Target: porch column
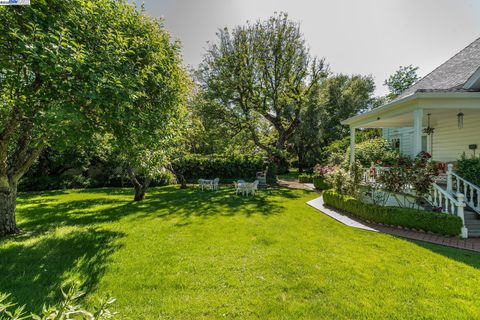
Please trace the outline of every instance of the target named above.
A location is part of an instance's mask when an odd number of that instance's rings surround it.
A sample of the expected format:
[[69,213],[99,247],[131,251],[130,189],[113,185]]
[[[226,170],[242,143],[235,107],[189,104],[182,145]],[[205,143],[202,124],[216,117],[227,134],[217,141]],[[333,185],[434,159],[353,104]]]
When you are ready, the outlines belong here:
[[350,127],[350,164],[353,164],[355,160],[355,143],[356,145],[355,136],[356,128],[351,126]]
[[418,109],[413,112],[413,122],[414,126],[413,141],[413,152],[414,152],[413,156],[416,157],[422,150],[422,139],[423,125],[422,121],[423,115],[423,111],[422,109]]

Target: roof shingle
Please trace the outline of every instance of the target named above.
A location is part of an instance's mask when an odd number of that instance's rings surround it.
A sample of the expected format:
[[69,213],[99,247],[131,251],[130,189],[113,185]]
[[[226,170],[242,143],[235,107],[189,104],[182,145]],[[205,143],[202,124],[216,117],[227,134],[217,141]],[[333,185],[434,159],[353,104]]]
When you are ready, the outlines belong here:
[[401,99],[418,92],[441,91],[454,91],[458,92],[472,75],[480,68],[480,37],[451,58],[403,92],[395,100]]

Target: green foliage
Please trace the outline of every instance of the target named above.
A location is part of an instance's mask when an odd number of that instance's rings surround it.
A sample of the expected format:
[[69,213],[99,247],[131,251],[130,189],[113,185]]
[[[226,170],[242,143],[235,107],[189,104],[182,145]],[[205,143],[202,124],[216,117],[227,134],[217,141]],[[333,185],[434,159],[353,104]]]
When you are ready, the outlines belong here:
[[302,109],[301,123],[294,136],[291,140],[294,145],[294,150],[298,157],[300,166],[304,167],[311,166],[325,159],[322,149],[329,145],[332,141],[339,139],[348,134],[347,130],[340,122],[345,119],[369,108],[372,102],[372,97],[375,85],[372,78],[356,75],[351,76],[339,74],[331,77],[322,82],[312,94],[307,104],[306,108]]
[[199,81],[204,91],[213,115],[238,132],[244,131],[257,147],[268,153],[272,160],[281,165],[285,160],[287,143],[297,129],[301,121],[301,111],[309,101],[312,92],[327,75],[326,68],[323,61],[311,57],[298,24],[288,18],[287,14],[279,13],[266,20],[239,26],[231,30],[225,27],[217,33],[218,41],[210,45],[200,68]]
[[386,80],[384,83],[388,88],[391,93],[387,96],[391,99],[393,99],[411,86],[420,79],[417,73],[418,68],[411,65],[403,67],[404,66],[400,66],[398,70]]
[[[58,176],[46,176],[42,175],[38,176],[32,175],[24,176],[20,181],[18,188],[20,192],[35,191],[62,190],[71,189],[97,188],[110,187],[124,187],[130,185],[132,185],[123,172],[119,174],[103,174],[92,177],[86,177],[82,175],[74,175],[66,174]],[[166,171],[158,174],[153,177],[150,186],[164,186],[174,184],[176,181],[172,173]]]
[[[401,156],[397,158],[394,165],[389,167],[383,168],[378,172],[376,172],[376,177],[377,183],[375,187],[378,189],[395,194],[407,194],[413,186],[414,194],[417,202],[430,193],[433,178],[437,172],[437,164],[428,160],[431,158],[430,154],[422,152],[414,159],[407,158]],[[402,207],[409,202],[404,203],[399,201],[397,201]],[[375,167],[370,170],[377,170]],[[411,203],[410,205],[415,205],[415,203]]]
[[458,161],[456,168],[456,172],[463,178],[469,181],[478,186],[480,186],[480,156],[476,157],[472,155],[469,159],[464,153]]
[[108,308],[116,301],[112,298],[108,298],[102,301],[96,310],[90,311],[78,304],[78,300],[84,295],[84,292],[78,291],[72,288],[65,292],[62,288],[63,300],[58,306],[43,306],[41,314],[27,314],[24,310],[26,306],[18,307],[9,301],[9,295],[5,294],[0,294],[0,319],[5,320],[21,320],[25,319],[40,320],[95,320],[110,319],[114,317],[116,313],[112,313]]
[[18,191],[42,191],[51,190],[74,189],[81,189],[90,187],[94,186],[95,182],[93,179],[79,175],[63,175],[59,176],[26,176],[21,179],[19,184]]
[[[339,165],[344,164],[347,157],[347,152],[350,146],[350,137],[348,136],[343,137],[343,138],[333,141],[328,145],[322,149],[323,161],[331,165]],[[356,144],[359,144],[365,141],[370,140],[376,139],[381,137],[381,129],[367,129],[365,130],[356,130]]]
[[314,187],[318,190],[326,190],[331,188],[331,186],[326,182],[326,178],[322,177],[315,177],[314,175],[313,180]]
[[348,170],[343,168],[336,168],[336,170],[330,171],[325,175],[325,181],[337,192],[341,194],[345,194],[356,197],[360,195],[360,184],[362,180],[363,176],[363,170],[359,162],[355,161],[352,165],[349,166]]
[[277,179],[278,169],[276,164],[272,162],[270,162],[267,166],[267,172],[266,179],[267,183],[271,184],[275,184],[277,181]]
[[[376,138],[374,139],[370,139],[356,144],[355,149],[355,160],[359,161],[363,167],[370,167],[372,164],[377,165],[390,165],[395,163],[399,156],[398,152],[392,149],[388,141],[382,138]],[[348,147],[347,151],[343,161],[348,162],[350,157],[350,151]]]
[[407,208],[387,207],[364,203],[350,196],[340,194],[333,190],[328,190],[323,194],[324,202],[328,205],[347,212],[359,218],[369,221],[394,226],[400,226],[412,229],[419,229],[445,235],[456,236],[460,234],[462,223],[460,217],[441,213],[423,211]]
[[256,173],[264,170],[264,161],[262,157],[258,157],[234,155],[207,155],[209,156],[192,154],[175,160],[172,164],[174,171],[179,174],[182,174],[185,179],[189,181],[195,181],[200,178],[212,179],[217,177],[223,179],[254,178]]
[[309,174],[303,173],[298,176],[298,179],[300,183],[312,183],[313,179],[311,174]]

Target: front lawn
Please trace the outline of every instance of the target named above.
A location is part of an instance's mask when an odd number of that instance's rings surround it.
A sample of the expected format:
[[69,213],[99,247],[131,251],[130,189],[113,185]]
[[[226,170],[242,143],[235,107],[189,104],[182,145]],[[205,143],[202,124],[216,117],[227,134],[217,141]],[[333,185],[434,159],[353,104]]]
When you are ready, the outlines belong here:
[[0,240],[0,292],[10,292],[15,301],[32,306],[55,302],[59,297],[59,285],[67,281],[74,281],[90,291],[86,303],[90,303],[110,292],[118,301],[112,306],[121,319],[277,318],[282,319],[312,318],[349,319],[471,319],[480,317],[478,294],[480,286],[480,254],[400,239],[391,236],[349,228],[323,215],[304,203],[319,194],[301,190],[279,189],[262,190],[256,199],[235,196],[232,189],[225,188],[217,192],[202,192],[194,189],[178,190],[175,186],[152,189],[143,203],[132,203],[131,189],[107,189],[24,194],[20,196],[18,210],[20,226],[28,233],[14,239]]

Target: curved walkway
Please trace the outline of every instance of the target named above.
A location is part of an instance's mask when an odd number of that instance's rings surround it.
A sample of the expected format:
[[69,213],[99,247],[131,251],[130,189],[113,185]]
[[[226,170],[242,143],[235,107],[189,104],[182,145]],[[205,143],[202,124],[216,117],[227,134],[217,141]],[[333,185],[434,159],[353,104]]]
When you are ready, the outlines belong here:
[[480,252],[480,238],[476,238],[462,239],[458,237],[451,237],[422,232],[419,231],[407,230],[391,227],[368,223],[348,216],[338,210],[330,207],[326,207],[322,197],[319,197],[306,203],[317,209],[322,213],[348,226],[374,232],[381,232],[395,236],[409,239],[423,241],[436,244],[457,248]]

